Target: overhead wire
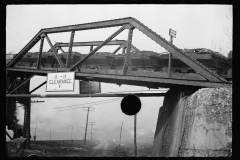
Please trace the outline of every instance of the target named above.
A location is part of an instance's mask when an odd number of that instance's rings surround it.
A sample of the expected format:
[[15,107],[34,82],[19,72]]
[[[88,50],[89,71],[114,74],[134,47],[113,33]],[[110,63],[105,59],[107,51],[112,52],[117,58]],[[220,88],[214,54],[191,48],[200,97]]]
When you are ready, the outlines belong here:
[[[93,104],[85,105],[83,106],[86,107],[92,106],[96,105],[108,103],[116,101],[122,99],[120,98],[113,100],[100,103]],[[70,108],[59,110],[57,111],[62,111],[74,109],[84,108],[82,107],[76,107],[74,108]]]
[[7,36],[7,38],[11,39],[13,41],[18,44],[22,46],[23,45],[19,43],[11,38]]
[[112,99],[108,100],[110,99],[106,100],[98,101],[86,103],[84,103],[72,105],[59,107],[55,107],[54,109],[63,108],[75,106],[83,105],[87,105],[92,104],[99,103],[103,102],[108,101],[119,99],[120,98],[114,98]]
[[24,38],[24,39],[28,40],[30,39],[28,39],[15,31],[8,27],[7,26],[8,29],[14,32]]
[[143,109],[145,109],[155,114],[156,114],[158,113],[154,112],[143,106]]

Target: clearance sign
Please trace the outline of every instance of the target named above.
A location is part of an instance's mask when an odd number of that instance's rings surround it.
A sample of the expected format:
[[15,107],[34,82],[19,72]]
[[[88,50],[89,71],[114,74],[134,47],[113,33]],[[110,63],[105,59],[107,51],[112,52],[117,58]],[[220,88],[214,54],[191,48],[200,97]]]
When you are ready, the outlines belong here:
[[74,91],[75,74],[75,72],[61,72],[59,73],[48,73],[47,77],[46,92],[50,92],[65,91]]

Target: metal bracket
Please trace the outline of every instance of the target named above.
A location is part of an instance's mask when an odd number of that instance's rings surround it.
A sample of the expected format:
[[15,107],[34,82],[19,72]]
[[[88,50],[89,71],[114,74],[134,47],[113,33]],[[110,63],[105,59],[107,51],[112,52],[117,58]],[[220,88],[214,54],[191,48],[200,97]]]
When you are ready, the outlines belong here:
[[127,24],[122,27],[125,27],[125,29],[135,29],[135,27],[130,24]]

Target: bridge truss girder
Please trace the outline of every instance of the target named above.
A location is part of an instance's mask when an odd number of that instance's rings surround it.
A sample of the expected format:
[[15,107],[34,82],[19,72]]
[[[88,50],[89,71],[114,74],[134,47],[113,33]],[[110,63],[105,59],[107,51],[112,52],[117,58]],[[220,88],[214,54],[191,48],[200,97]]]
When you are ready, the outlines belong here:
[[[98,46],[102,43],[104,42],[102,41],[93,41],[89,42],[73,42],[72,46],[75,47],[79,47],[88,46],[92,47],[94,46]],[[127,48],[127,41],[123,40],[114,40],[116,41],[111,41],[106,44],[107,45],[116,45],[120,46],[111,54],[115,54],[118,50],[122,48],[123,49]],[[62,50],[62,47],[69,47],[70,44],[69,43],[57,42],[54,44],[54,48],[57,52],[59,49],[63,52],[64,52],[66,51]],[[133,45],[131,45],[131,51],[139,52],[140,50]],[[52,50],[53,49],[49,49],[48,52],[51,52]],[[90,51],[92,51],[91,48]]]
[[[76,69],[79,66],[99,49],[110,41],[121,32],[125,29],[137,28],[137,29],[150,38],[162,47],[169,51],[171,53],[189,66],[206,79],[211,82],[219,82],[228,83],[226,80],[220,77],[196,60],[187,54],[184,53],[179,49],[175,46],[171,44],[166,40],[134,18],[128,17],[130,18],[125,18],[106,21],[97,22],[75,25],[67,26],[51,28],[41,29],[27,45],[20,51],[18,55],[13,58],[7,65],[7,67],[13,67],[17,62],[20,59],[40,40],[42,36],[45,36],[48,41],[51,48],[54,48],[48,38],[47,34],[63,32],[71,32],[75,31],[95,29],[102,28],[122,26],[119,30],[112,35],[87,55],[73,66],[69,69],[72,71]],[[64,66],[58,56],[53,49],[53,51],[62,69]],[[70,49],[72,44],[70,39]],[[127,56],[129,54],[126,54],[126,58]]]

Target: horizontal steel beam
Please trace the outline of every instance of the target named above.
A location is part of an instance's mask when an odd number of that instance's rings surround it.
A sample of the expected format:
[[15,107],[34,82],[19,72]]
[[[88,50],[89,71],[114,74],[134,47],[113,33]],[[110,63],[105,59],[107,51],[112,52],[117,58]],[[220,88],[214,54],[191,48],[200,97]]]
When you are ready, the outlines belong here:
[[131,93],[111,94],[106,94],[102,93],[104,94],[14,94],[8,95],[7,93],[6,97],[11,98],[22,97],[26,97],[37,98],[35,97],[42,98],[76,98],[93,97],[124,97],[128,95],[134,95],[140,97],[155,97],[164,96],[167,94],[165,93],[133,93],[129,94]]
[[[101,44],[102,43],[104,42],[102,41],[92,41],[88,42],[74,42],[73,45],[74,47],[91,46],[97,46]],[[127,47],[127,41],[123,40],[114,40],[116,41],[111,41],[104,45],[122,45],[126,47]],[[66,43],[58,42],[53,46],[56,47],[68,47],[69,45],[69,43]],[[140,51],[139,49],[132,45],[131,44],[131,49],[133,49],[135,51]],[[48,52],[51,52],[51,49],[49,49]]]
[[[205,82],[201,81],[187,80],[170,79],[166,78],[158,78],[137,76],[127,75],[124,76],[119,74],[106,74],[90,73],[76,72],[76,79],[78,79],[82,77],[86,78],[87,77],[98,78],[99,80],[104,79],[104,81],[110,81],[107,83],[114,83],[113,81],[117,80],[121,80],[135,82],[149,83],[153,83],[160,86],[165,84],[168,85],[180,85],[191,86],[212,87],[229,87],[233,86],[231,84],[219,83]],[[34,74],[39,75],[46,76],[48,72],[49,73],[55,72],[57,71],[53,68],[44,70],[45,69],[38,70],[34,69],[18,68],[7,68],[7,71],[12,71],[21,73],[25,72],[32,73],[36,73]],[[129,84],[127,83],[121,83],[124,84]]]

